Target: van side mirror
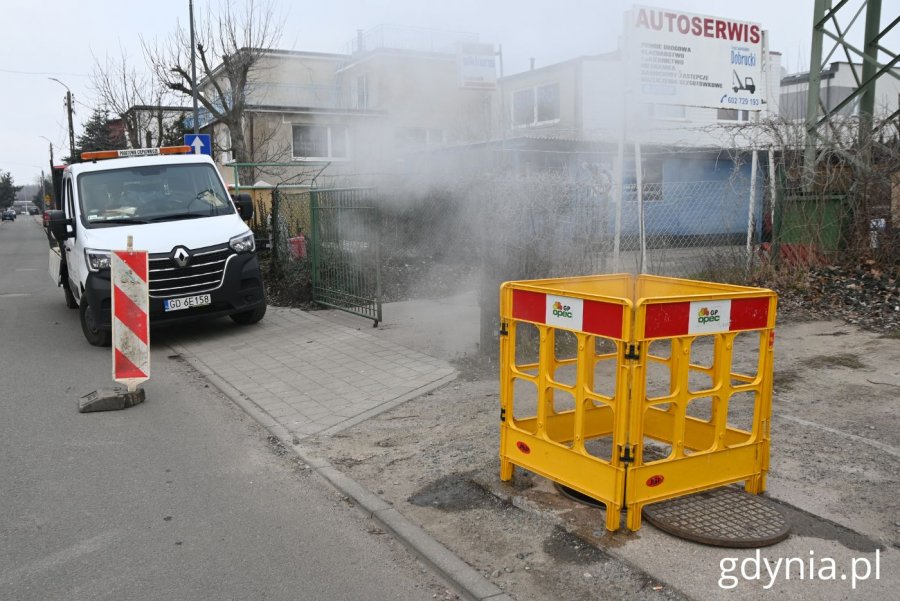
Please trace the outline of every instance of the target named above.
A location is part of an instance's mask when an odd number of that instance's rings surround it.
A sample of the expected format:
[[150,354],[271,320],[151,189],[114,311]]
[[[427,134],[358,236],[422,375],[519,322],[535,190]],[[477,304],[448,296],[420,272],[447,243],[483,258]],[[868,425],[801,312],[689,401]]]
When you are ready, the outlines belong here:
[[254,210],[252,199],[250,195],[246,193],[242,193],[234,197],[234,201],[242,220],[247,221],[251,220],[253,216]]
[[48,225],[50,232],[57,241],[61,242],[69,237],[68,230],[68,225],[70,225],[70,221],[66,219],[65,211],[61,210],[51,210],[46,212],[48,216]]

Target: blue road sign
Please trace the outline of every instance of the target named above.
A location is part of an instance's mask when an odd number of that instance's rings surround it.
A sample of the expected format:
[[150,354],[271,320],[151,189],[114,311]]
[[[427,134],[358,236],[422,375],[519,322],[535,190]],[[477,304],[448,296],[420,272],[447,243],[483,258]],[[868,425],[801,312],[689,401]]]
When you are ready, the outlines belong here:
[[184,144],[191,147],[193,154],[200,154],[211,155],[211,140],[209,134],[184,134]]

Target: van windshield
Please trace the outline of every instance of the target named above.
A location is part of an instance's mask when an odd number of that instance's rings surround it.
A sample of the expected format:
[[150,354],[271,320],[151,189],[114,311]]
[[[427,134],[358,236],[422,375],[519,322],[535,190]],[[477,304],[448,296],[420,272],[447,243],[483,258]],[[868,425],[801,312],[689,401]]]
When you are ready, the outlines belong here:
[[82,223],[87,227],[104,227],[215,216],[235,213],[234,205],[223,186],[217,172],[210,164],[195,164],[138,166],[83,173],[78,179]]

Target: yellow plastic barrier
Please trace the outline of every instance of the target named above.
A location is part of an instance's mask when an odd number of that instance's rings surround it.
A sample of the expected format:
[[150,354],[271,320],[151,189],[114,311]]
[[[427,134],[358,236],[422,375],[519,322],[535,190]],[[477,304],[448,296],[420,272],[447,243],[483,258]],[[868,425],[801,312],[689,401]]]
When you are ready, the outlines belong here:
[[[510,480],[517,465],[605,503],[607,530],[618,530],[622,508],[628,507],[627,527],[638,530],[642,505],[739,481],[753,494],[763,492],[768,465],[776,295],[770,290],[653,276],[610,275],[512,282],[501,286],[501,480]],[[742,353],[742,366],[733,365],[737,337],[755,337],[750,351]]]

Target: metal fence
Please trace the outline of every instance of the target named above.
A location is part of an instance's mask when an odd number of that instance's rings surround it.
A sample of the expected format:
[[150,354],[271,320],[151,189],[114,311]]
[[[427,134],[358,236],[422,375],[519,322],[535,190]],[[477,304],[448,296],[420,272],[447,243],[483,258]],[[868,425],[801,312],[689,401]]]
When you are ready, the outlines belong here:
[[761,242],[767,201],[763,186],[757,187],[754,202],[750,202],[747,182],[736,180],[644,184],[639,192],[635,185],[624,187],[620,209],[615,191],[608,187],[566,183],[543,177],[512,181],[496,181],[477,195],[475,212],[491,216],[490,223],[482,235],[489,257],[500,265],[504,265],[512,278],[613,272],[620,271],[686,277],[694,276],[727,257],[743,264],[756,243]]
[[[498,281],[558,276],[623,272],[688,277],[708,277],[712,269],[745,270],[760,244],[772,233],[769,187],[761,176],[755,186],[738,172],[718,181],[663,182],[624,186],[620,208],[617,193],[607,181],[573,182],[562,174],[542,172],[532,174],[490,175],[437,182],[398,177],[380,182],[378,197],[369,199],[374,215],[365,222],[379,240],[378,249],[383,276],[382,290],[386,301],[422,297],[441,298],[472,289],[490,289]],[[311,253],[313,219],[310,187],[280,186],[274,191],[261,191],[257,196],[257,233],[271,237],[274,274],[296,271],[301,249],[300,236]]]
[[313,299],[319,304],[343,310],[373,320],[376,326],[382,319],[378,216],[375,190],[370,188],[310,190],[310,249],[312,289]]

